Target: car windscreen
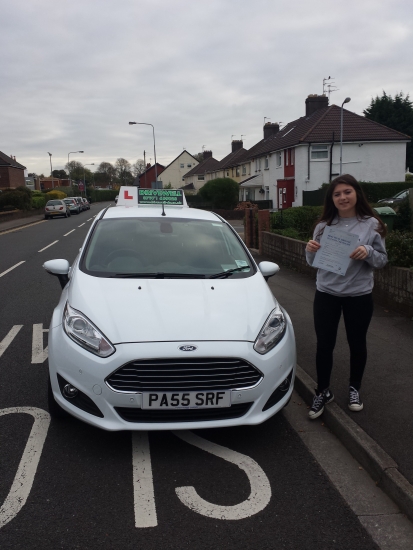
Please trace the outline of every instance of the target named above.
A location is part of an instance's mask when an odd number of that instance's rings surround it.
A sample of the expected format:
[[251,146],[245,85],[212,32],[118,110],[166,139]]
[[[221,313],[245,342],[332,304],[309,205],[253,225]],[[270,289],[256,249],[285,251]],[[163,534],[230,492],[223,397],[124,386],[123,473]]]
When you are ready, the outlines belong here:
[[64,202],[67,204],[73,204],[73,200],[71,199],[64,199]]
[[58,200],[51,200],[47,202],[46,206],[53,206],[57,205],[61,206],[62,205],[62,201]]
[[169,218],[119,218],[99,220],[82,257],[80,269],[88,274],[99,277],[153,277],[157,278],[172,277],[201,277],[244,278],[255,274],[255,269],[245,249],[231,229],[226,224],[219,221],[211,221]]

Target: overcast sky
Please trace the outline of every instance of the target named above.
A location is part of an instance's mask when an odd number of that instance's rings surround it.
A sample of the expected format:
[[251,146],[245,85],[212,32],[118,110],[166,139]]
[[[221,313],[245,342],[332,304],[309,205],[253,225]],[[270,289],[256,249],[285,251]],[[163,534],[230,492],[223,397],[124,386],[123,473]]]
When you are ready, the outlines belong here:
[[322,79],[332,75],[339,90],[331,94],[330,103],[341,104],[346,96],[352,97],[347,109],[360,114],[377,94],[413,93],[412,49],[413,39],[413,4],[411,0],[348,0],[344,2],[319,0],[209,0],[199,1],[176,0],[0,0],[0,151],[13,156],[31,172],[50,174],[48,151],[53,154],[53,169],[63,168],[71,151],[84,150],[85,154],[71,155],[70,159],[88,163],[113,162],[120,156],[134,163],[146,150],[153,163],[153,143],[151,127],[127,125],[129,121],[149,122],[155,126],[157,161],[166,165],[185,148],[192,154],[199,153],[204,145],[219,160],[230,152],[231,140],[245,135],[244,146],[248,149],[261,139],[264,117],[284,124],[305,114],[305,99],[309,93],[322,93]]

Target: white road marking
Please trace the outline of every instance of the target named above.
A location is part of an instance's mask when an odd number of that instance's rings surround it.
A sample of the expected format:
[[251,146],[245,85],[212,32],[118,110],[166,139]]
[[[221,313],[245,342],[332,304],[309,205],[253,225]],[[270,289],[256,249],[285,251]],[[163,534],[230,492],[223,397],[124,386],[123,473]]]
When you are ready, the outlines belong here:
[[135,526],[138,528],[154,527],[158,525],[156,511],[150,453],[149,441],[147,432],[132,432],[133,476],[134,500]]
[[4,231],[0,231],[0,236],[13,232],[22,230],[32,226],[46,222],[46,220],[42,220],[31,224],[29,224],[12,229]]
[[45,250],[58,242],[60,241],[57,240],[53,242],[40,250],[37,252],[41,252]]
[[24,263],[25,263],[25,261],[21,261],[5,271],[1,273],[0,272],[0,277],[1,277],[8,273],[20,265]]
[[83,227],[81,226],[85,225],[86,222],[84,222],[84,223],[78,226],[79,227]]
[[41,455],[48,430],[50,422],[50,415],[44,410],[32,407],[17,407],[0,410],[0,416],[9,414],[22,413],[30,414],[35,419],[23,453],[14,479],[8,495],[0,508],[0,529],[15,517],[25,504],[30,493]]
[[181,502],[193,511],[208,517],[225,520],[240,520],[251,516],[263,510],[269,504],[271,497],[271,487],[267,476],[258,464],[251,458],[242,454],[206,440],[195,434],[189,431],[174,431],[173,433],[181,439],[188,443],[225,460],[237,466],[244,471],[248,478],[251,488],[250,497],[237,505],[229,506],[225,506],[213,504],[205,500],[198,495],[194,487],[190,486],[184,487],[179,487],[175,489],[177,495]]
[[43,324],[33,324],[32,349],[32,364],[40,364],[44,362],[48,357],[48,346],[43,350],[43,334],[50,331],[47,329],[43,329]]
[[67,233],[63,235],[66,236],[75,231],[75,229],[72,230]]
[[14,325],[7,335],[4,338],[0,343],[0,357],[2,356],[16,336],[21,329],[23,325]]
[[91,221],[93,218],[93,217],[89,219],[86,221]]

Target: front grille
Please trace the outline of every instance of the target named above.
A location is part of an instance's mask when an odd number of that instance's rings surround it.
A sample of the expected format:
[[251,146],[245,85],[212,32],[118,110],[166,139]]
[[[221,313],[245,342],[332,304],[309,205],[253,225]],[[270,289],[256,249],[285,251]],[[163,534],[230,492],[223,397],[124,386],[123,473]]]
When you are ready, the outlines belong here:
[[262,378],[262,374],[255,368],[244,360],[236,358],[183,358],[181,359],[161,359],[139,360],[128,363],[113,373],[106,379],[106,383],[114,390],[124,392],[135,392],[150,391],[154,392],[246,389],[256,385]]
[[115,407],[116,411],[122,419],[128,422],[166,423],[183,422],[209,421],[218,420],[232,419],[241,417],[245,415],[251,407],[253,402],[232,405],[231,407],[221,408],[199,409],[149,410],[137,408]]

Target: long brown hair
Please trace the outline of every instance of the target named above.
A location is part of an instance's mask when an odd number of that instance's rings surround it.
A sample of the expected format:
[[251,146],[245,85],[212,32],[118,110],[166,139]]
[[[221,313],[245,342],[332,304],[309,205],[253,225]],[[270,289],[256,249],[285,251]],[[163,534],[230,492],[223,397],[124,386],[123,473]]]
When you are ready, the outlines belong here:
[[[354,177],[349,174],[343,174],[332,180],[328,187],[325,197],[323,211],[321,216],[317,223],[326,222],[326,225],[330,226],[335,218],[338,217],[338,211],[333,200],[333,194],[335,189],[338,184],[345,184],[353,187],[357,196],[356,206],[355,204],[356,215],[359,220],[372,217],[376,219],[378,223],[378,228],[377,230],[381,237],[385,237],[387,232],[386,226],[371,207],[368,202],[360,185]],[[322,229],[319,234],[322,234]]]

